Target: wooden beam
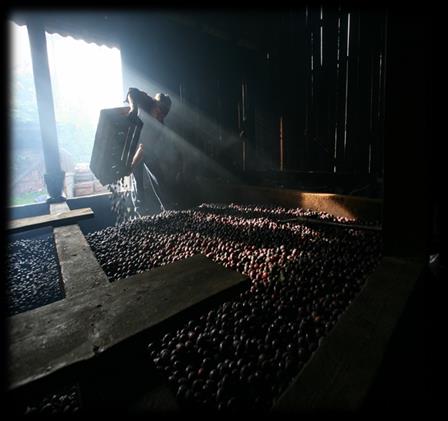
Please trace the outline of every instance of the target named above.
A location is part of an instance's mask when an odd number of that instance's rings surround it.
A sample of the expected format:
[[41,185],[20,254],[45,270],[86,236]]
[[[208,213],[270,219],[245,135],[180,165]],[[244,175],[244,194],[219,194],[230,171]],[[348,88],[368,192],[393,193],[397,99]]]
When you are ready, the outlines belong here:
[[8,347],[8,369],[9,389],[13,389],[44,377],[54,372],[77,363],[83,362],[131,338],[135,340],[137,336],[170,320],[182,313],[215,300],[222,300],[228,294],[232,294],[245,285],[248,278],[237,272],[231,271],[201,255],[197,255],[187,259],[90,290],[51,304],[8,318],[6,323],[9,336]]
[[45,29],[42,23],[37,19],[29,19],[27,23],[32,60],[37,102],[38,107],[42,141],[46,169],[47,173],[61,172],[54,108],[48,59]]
[[292,384],[274,406],[273,411],[280,413],[308,412],[315,410],[336,410],[351,411],[360,409],[379,368],[388,343],[418,278],[423,271],[423,264],[385,256],[375,272],[370,276],[364,288],[348,309],[341,317],[331,333],[319,344],[319,349],[298,375]]
[[33,72],[42,143],[46,172],[44,176],[50,201],[59,201],[62,197],[62,193],[65,174],[61,169],[54,108],[50,72],[49,68],[45,28],[39,17],[27,18],[27,27],[29,38],[30,50],[32,58]]
[[[62,227],[58,227],[54,229],[53,234],[56,248],[66,297],[72,296],[78,293],[82,293],[97,287],[109,284],[109,279],[101,267],[86,240],[79,226],[80,225],[70,225]],[[50,214],[57,215],[70,210],[66,202],[50,204]]]
[[223,183],[216,182],[203,178],[198,181],[198,188],[196,189],[199,193],[196,198],[196,203],[226,203],[259,204],[277,205],[285,207],[298,207],[318,211],[322,211],[338,217],[357,218],[361,219],[378,221],[382,219],[382,201],[378,199],[327,193],[316,193],[284,188],[280,189],[268,187],[262,187],[250,185]]
[[316,219],[304,217],[296,217],[294,218],[280,220],[279,223],[303,223],[307,224],[308,223],[322,225],[334,226],[349,229],[359,229],[364,230],[381,231],[383,227],[379,226],[373,226],[356,224],[344,223],[333,222],[320,219]]
[[16,219],[9,222],[8,229],[8,233],[19,232],[49,226],[57,226],[70,224],[81,220],[93,217],[94,214],[91,208],[82,208],[82,209],[63,211],[48,215],[44,215],[33,217]]
[[338,64],[338,20],[339,14],[337,8],[333,8],[323,6],[322,23],[322,34],[323,38],[322,43],[322,49],[323,63],[321,71],[323,78],[321,81],[321,89],[324,88],[323,97],[323,105],[325,106],[326,112],[319,114],[319,124],[323,124],[326,130],[322,139],[326,146],[328,152],[325,156],[325,163],[324,170],[335,173],[334,169],[336,164],[335,159],[335,136],[337,128],[338,116],[338,75],[339,71]]
[[348,83],[349,71],[347,58],[348,44],[348,10],[343,5],[338,12],[338,49],[337,53],[339,57],[337,75],[336,116],[336,172],[340,173],[344,173],[348,172],[349,168],[346,161],[346,139],[347,97]]

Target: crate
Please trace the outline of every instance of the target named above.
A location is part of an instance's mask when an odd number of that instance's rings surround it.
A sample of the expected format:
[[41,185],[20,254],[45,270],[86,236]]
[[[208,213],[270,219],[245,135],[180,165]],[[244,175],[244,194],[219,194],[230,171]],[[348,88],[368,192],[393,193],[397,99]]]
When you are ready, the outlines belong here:
[[87,182],[82,182],[74,184],[74,196],[76,197],[90,195],[94,194],[94,181],[85,181]]
[[84,182],[93,181],[94,179],[93,175],[90,170],[86,171],[76,171],[74,174],[74,182],[77,183]]
[[107,187],[103,186],[98,180],[94,180],[94,192],[97,193],[101,193],[106,192],[108,191]]
[[131,162],[137,147],[143,122],[136,116],[128,116],[129,108],[127,107],[114,108],[101,110],[94,143],[90,164],[90,169],[103,186],[113,183],[130,173]]

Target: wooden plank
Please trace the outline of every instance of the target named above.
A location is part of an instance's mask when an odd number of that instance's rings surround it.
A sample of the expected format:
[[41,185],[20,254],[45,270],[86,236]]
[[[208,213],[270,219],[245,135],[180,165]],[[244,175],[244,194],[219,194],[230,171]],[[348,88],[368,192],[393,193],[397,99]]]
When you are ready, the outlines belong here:
[[130,338],[157,326],[182,312],[192,309],[209,300],[218,300],[226,294],[235,292],[246,283],[247,277],[237,272],[231,271],[201,255],[197,255],[192,257],[163,267],[78,294],[70,298],[60,301],[8,318],[6,325],[10,340],[8,346],[9,361],[8,368],[9,388],[13,389],[54,372],[60,369],[91,358]]
[[348,45],[347,41],[348,33],[348,12],[344,7],[340,7],[338,15],[338,56],[339,54],[337,77],[336,118],[336,172],[343,173],[349,169],[346,162],[346,130],[347,108],[347,97],[349,70],[347,56]]
[[382,219],[382,200],[376,199],[328,193],[321,193],[307,192],[291,189],[279,189],[267,187],[261,187],[250,185],[211,182],[206,179],[200,179],[200,189],[196,190],[201,193],[196,199],[196,203],[225,203],[260,204],[277,205],[287,207],[297,207],[319,211],[323,211],[338,217],[357,218],[376,221]]
[[379,69],[378,86],[378,97],[377,101],[378,105],[378,110],[376,126],[375,144],[372,155],[374,157],[373,168],[373,172],[379,177],[383,178],[384,162],[383,164],[384,146],[385,111],[386,73],[385,59],[386,45],[386,36],[387,32],[386,25],[387,21],[386,12],[384,12],[381,17],[379,25],[381,37],[380,35],[378,50],[379,50],[378,65]]
[[373,82],[372,63],[375,53],[375,43],[379,36],[377,32],[378,24],[374,14],[363,13],[360,13],[359,30],[359,52],[358,65],[359,69],[358,94],[358,110],[359,132],[354,150],[355,156],[354,167],[355,173],[369,173],[370,167],[370,155],[372,134],[371,125],[371,119],[373,103],[372,96],[372,86]]
[[[254,76],[257,68],[257,52],[251,50],[239,48],[235,53],[235,61],[237,64],[237,69],[232,79],[232,85],[235,93],[233,97],[234,99],[234,117],[235,121],[232,127],[236,129],[238,126],[238,132],[244,131],[244,172],[248,169],[255,168],[257,163],[256,157],[255,118],[256,94],[255,95],[256,84]],[[246,104],[245,103],[246,121],[241,121],[238,125],[238,108],[240,92],[239,85],[239,81],[242,77],[247,85],[247,94],[245,98]]]
[[321,343],[318,350],[304,368],[287,391],[282,395],[273,408],[273,412],[297,412],[317,410],[337,410],[352,411],[360,408],[374,379],[381,362],[389,340],[408,299],[424,266],[424,264],[385,256],[377,269],[369,278],[366,285],[347,311],[343,314],[331,333]]
[[297,217],[293,218],[281,220],[280,219],[279,223],[296,223],[294,222],[303,223],[307,223],[332,226],[340,227],[348,229],[359,229],[364,230],[381,231],[383,227],[379,226],[374,226],[355,224],[345,223],[341,223],[319,219],[316,219],[304,217]]
[[[334,133],[332,119],[333,107],[332,107],[335,90],[333,81],[336,71],[336,66],[332,67],[333,59],[336,60],[336,54],[337,50],[336,45],[337,38],[336,33],[336,23],[333,19],[333,11],[321,5],[318,11],[318,16],[316,20],[316,33],[318,44],[318,55],[315,62],[317,86],[316,95],[316,101],[318,105],[318,113],[316,117],[317,129],[317,139],[319,146],[318,166],[314,170],[329,172],[333,172],[334,142]],[[333,26],[335,29],[333,33]]]
[[360,48],[360,31],[361,13],[359,9],[355,8],[351,8],[350,13],[349,50],[349,54],[347,62],[348,70],[348,88],[346,102],[347,100],[347,112],[346,119],[347,123],[346,132],[345,154],[346,158],[346,170],[350,173],[357,174],[358,152],[358,146],[363,140],[361,137],[361,126],[360,121],[362,113],[360,73],[360,57],[362,52]]
[[386,29],[387,11],[380,9],[374,14],[376,31],[377,35],[375,39],[375,43],[373,49],[375,54],[372,58],[374,68],[372,72],[372,84],[374,88],[372,91],[373,97],[372,115],[371,172],[378,178],[383,176],[383,159],[384,137],[384,123],[385,73]]
[[59,212],[54,214],[25,218],[16,219],[10,221],[7,229],[9,233],[17,232],[50,226],[57,226],[70,224],[81,220],[93,217],[94,214],[91,208],[81,208],[81,209]]
[[319,114],[319,105],[317,96],[318,92],[318,72],[316,69],[319,56],[318,44],[319,25],[318,27],[319,12],[315,7],[310,7],[308,10],[307,25],[309,41],[309,55],[306,60],[309,61],[309,86],[307,106],[307,126],[306,130],[307,136],[307,148],[306,155],[307,165],[306,170],[314,171],[318,169],[319,165],[319,155],[321,151],[317,141],[319,134],[319,126],[317,122],[317,118]]
[[[53,233],[66,297],[87,291],[97,287],[109,284],[109,279],[101,267],[86,240],[79,226],[77,225],[70,225],[68,226],[55,228]],[[51,214],[56,214],[69,211],[67,202],[50,204],[50,210]]]
[[59,214],[65,212],[67,212],[71,210],[66,201],[62,201],[64,202],[52,203],[49,206],[49,211],[51,215],[54,215]]
[[337,65],[338,55],[338,11],[328,7],[323,7],[323,69],[325,73],[326,93],[325,99],[327,110],[326,114],[320,116],[320,121],[327,124],[327,129],[324,140],[328,151],[326,158],[326,163],[324,170],[330,172],[334,172],[335,164],[335,138],[337,126],[338,77],[338,69]]
[[60,267],[66,298],[79,293],[83,293],[96,287],[109,284],[109,280],[107,276],[96,259],[78,225],[72,225],[65,227],[54,228],[54,236],[55,244],[59,260]]

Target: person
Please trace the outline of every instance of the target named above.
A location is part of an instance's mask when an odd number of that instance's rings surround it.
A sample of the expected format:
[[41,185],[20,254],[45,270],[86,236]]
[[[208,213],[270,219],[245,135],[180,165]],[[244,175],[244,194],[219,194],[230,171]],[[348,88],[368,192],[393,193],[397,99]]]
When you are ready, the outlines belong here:
[[137,116],[144,122],[140,135],[140,142],[134,155],[131,166],[131,171],[135,180],[136,199],[135,204],[136,212],[141,215],[156,213],[170,206],[168,187],[169,169],[165,158],[169,147],[163,140],[163,129],[164,121],[171,108],[171,100],[168,95],[161,93],[156,94],[154,98],[136,88],[129,88],[126,101],[130,106],[129,114],[130,118]]

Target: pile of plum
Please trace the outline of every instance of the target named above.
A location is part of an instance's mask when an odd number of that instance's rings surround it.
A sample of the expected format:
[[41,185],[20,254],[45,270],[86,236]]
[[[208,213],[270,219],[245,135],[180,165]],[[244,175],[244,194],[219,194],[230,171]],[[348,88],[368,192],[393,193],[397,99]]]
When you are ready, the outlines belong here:
[[78,384],[68,384],[58,389],[50,392],[46,391],[43,395],[35,398],[27,402],[21,402],[15,410],[16,414],[20,416],[26,415],[30,416],[41,415],[55,416],[53,415],[69,415],[78,414],[82,411],[81,402],[81,396]]
[[36,239],[25,239],[9,242],[4,266],[6,269],[6,281],[5,290],[7,301],[7,315],[9,316],[36,308],[64,298],[65,294],[62,286],[59,266],[52,235],[47,237]]
[[[10,316],[36,308],[65,298],[53,236],[49,235],[41,238],[15,240],[8,243],[7,253],[5,257],[6,279],[5,291],[7,300],[6,305],[6,315]],[[71,386],[62,390],[54,391],[41,397],[22,402],[13,410],[19,415],[71,414],[77,412],[80,408],[79,394],[75,386]]]
[[148,345],[148,354],[157,367],[165,374],[182,409],[218,411],[268,411],[299,372],[363,286],[368,275],[378,263],[381,256],[381,236],[378,232],[313,224],[285,223],[281,220],[302,216],[350,224],[356,222],[314,211],[276,207],[204,204],[196,208],[184,211],[169,211],[153,216],[136,219],[87,235],[88,242],[111,282],[200,253],[230,269],[246,274],[250,279],[250,286],[233,299],[187,322],[174,331],[166,332]]

